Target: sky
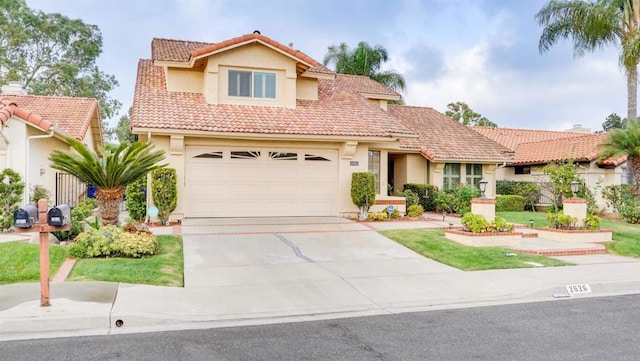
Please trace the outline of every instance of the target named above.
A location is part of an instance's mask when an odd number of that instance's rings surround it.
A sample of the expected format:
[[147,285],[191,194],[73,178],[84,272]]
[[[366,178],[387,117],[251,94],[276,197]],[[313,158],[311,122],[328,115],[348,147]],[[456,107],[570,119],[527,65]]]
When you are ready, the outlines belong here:
[[[321,62],[329,46],[344,43],[353,48],[361,41],[385,47],[391,60],[384,67],[404,75],[408,87],[402,94],[407,105],[426,106],[445,113],[448,103],[462,101],[500,127],[551,130],[567,130],[578,123],[596,132],[610,113],[626,116],[626,86],[624,72],[618,64],[618,49],[611,47],[576,58],[570,42],[560,42],[544,55],[538,52],[538,42],[542,29],[534,20],[535,13],[545,5],[545,0],[27,0],[28,7],[50,13],[58,13],[99,26],[103,39],[103,52],[97,62],[101,70],[116,77],[120,86],[110,94],[124,105],[119,113],[124,115],[132,103],[138,60],[151,58],[151,41],[154,37],[215,43],[258,30],[264,35],[286,45],[293,43],[294,48]],[[109,121],[114,127],[120,116]]]

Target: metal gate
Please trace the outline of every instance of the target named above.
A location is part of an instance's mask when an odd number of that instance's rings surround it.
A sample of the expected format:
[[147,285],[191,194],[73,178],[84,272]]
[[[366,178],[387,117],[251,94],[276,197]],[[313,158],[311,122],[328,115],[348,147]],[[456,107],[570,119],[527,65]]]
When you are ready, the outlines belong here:
[[88,197],[88,191],[89,187],[87,183],[83,182],[71,174],[63,173],[56,173],[56,194],[55,196],[56,204],[67,204],[73,208]]

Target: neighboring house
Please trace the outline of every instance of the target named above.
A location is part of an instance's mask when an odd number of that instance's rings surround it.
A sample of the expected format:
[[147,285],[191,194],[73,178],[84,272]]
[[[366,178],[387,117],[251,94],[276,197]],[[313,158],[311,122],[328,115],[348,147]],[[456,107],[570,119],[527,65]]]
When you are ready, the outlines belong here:
[[29,199],[29,192],[37,185],[42,186],[50,192],[51,201],[76,205],[78,197],[85,197],[86,186],[81,187],[77,181],[72,181],[67,177],[56,176],[57,171],[51,168],[48,158],[53,149],[72,150],[65,138],[70,137],[80,140],[93,152],[98,145],[103,145],[103,135],[98,103],[95,99],[70,97],[26,95],[17,83],[11,83],[2,87],[0,94],[0,169],[10,168],[19,173],[26,186],[23,201],[25,205]]
[[419,138],[402,140],[400,148],[408,150],[418,150],[419,154],[409,154],[401,156],[397,154],[390,155],[390,163],[396,170],[394,179],[396,188],[407,182],[427,183],[435,185],[442,189],[450,189],[465,184],[478,186],[480,179],[489,181],[486,195],[490,196],[495,194],[496,169],[512,159],[512,152],[505,147],[473,131],[467,126],[463,125],[431,108],[399,105],[388,105],[389,112],[405,126],[418,134]]
[[484,176],[493,184],[495,168],[511,158],[508,150],[429,108],[388,105],[388,101],[401,100],[399,94],[366,77],[336,74],[301,52],[255,32],[218,43],[208,43],[161,39],[153,39],[151,58],[139,60],[131,123],[133,133],[140,135],[138,140],[152,142],[166,151],[169,166],[176,169],[178,177],[178,205],[172,217],[323,216],[351,215],[358,212],[350,197],[352,173],[369,171],[375,175],[378,208],[388,204],[403,204],[403,198],[387,196],[387,185],[391,183],[398,192],[404,183],[430,183],[446,187],[464,183],[476,184]]
[[626,157],[598,161],[599,146],[606,141],[607,133],[563,132],[505,128],[472,127],[476,132],[509,148],[514,152],[514,160],[497,170],[497,180],[529,181],[544,182],[549,179],[543,172],[543,167],[549,163],[573,160],[577,166],[577,172],[589,188],[596,191],[598,205],[604,208],[606,204],[600,196],[599,189],[605,186],[625,183]]

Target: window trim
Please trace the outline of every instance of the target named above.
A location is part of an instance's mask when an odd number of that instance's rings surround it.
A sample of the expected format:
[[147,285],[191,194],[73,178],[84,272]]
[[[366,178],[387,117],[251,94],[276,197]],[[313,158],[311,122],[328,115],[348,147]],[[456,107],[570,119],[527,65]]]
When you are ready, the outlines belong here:
[[[228,69],[227,74],[227,96],[233,98],[245,99],[276,100],[278,97],[278,74],[276,71],[256,70],[250,70]],[[242,91],[240,75],[241,73],[250,74],[248,90],[250,94],[248,95],[241,95]],[[257,76],[261,77],[262,90],[263,96],[256,96],[256,78]],[[273,77],[273,96],[268,96],[264,95],[271,92],[271,89],[267,89],[267,85],[269,84],[268,78]],[[237,94],[231,94],[232,86],[232,79],[236,78],[235,88]]]

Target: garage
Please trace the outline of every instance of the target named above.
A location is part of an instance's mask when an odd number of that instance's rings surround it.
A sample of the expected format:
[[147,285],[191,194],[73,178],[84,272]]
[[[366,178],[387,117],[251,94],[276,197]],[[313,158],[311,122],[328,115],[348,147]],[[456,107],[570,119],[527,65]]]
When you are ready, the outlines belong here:
[[329,149],[299,149],[252,147],[211,147],[189,146],[186,149],[185,179],[186,199],[186,217],[265,217],[288,216],[335,216],[337,212],[338,151]]

